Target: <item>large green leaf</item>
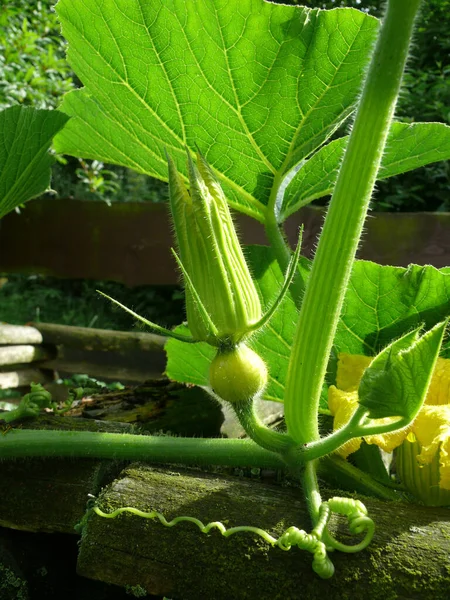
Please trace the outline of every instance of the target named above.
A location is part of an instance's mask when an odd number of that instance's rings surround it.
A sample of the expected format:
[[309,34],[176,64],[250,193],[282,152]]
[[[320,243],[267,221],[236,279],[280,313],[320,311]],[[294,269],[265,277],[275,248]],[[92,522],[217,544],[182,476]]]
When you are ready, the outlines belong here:
[[[269,368],[269,383],[264,395],[265,400],[282,401],[284,396],[284,389],[290,352],[292,347],[298,313],[293,301],[288,294],[267,326],[251,340],[250,345],[258,354],[264,358]],[[168,377],[184,383],[191,383],[203,386],[208,386],[208,375],[209,365],[214,355],[217,350],[204,343],[193,345],[171,339],[165,344],[168,357],[167,373]],[[248,247],[246,254],[253,273],[263,306],[269,306],[276,296],[283,283],[283,276],[273,255],[270,248],[259,246]],[[302,258],[300,268],[304,277],[306,278],[310,262]],[[183,326],[176,331],[184,332],[188,329]]]
[[328,11],[267,3],[260,0],[123,0],[60,0],[57,6],[63,33],[69,43],[68,60],[85,87],[67,94],[61,109],[74,117],[54,143],[59,152],[120,164],[163,180],[167,179],[165,148],[175,160],[178,170],[186,176],[185,146],[193,150],[198,146],[218,174],[232,206],[262,221],[273,184],[321,145],[349,115],[359,92],[364,71],[378,26],[376,19],[354,9],[339,9]]
[[53,137],[64,125],[68,121],[68,116],[57,111],[41,110],[26,107],[14,106],[0,112],[0,218],[28,200],[44,192],[49,186],[51,173],[50,167],[54,160],[48,152]]
[[367,261],[355,261],[354,266],[335,340],[337,351],[370,356],[374,356],[392,341],[409,331],[422,325],[429,329],[450,315],[450,273],[445,269],[439,270],[431,266],[410,265],[407,269],[398,267],[383,266]]
[[[378,176],[380,180],[408,171],[433,162],[450,159],[450,127],[441,123],[417,123],[413,124],[393,123],[387,141]],[[343,137],[333,141],[324,146],[302,165],[298,172],[286,188],[280,217],[280,221],[285,219],[300,208],[314,200],[332,193],[347,142],[349,137]]]

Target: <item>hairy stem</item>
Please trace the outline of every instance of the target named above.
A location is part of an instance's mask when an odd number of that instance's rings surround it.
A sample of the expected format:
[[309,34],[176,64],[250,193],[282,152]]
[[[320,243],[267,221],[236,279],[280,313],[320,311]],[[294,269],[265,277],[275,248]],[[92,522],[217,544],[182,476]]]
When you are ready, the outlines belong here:
[[318,420],[318,406],[328,361],[352,267],[395,107],[413,28],[413,23],[421,0],[390,0],[371,61],[347,148],[336,184],[316,253],[301,309],[288,371],[285,400],[285,414],[289,433],[300,445],[319,439]]
[[[265,231],[271,247],[282,273],[286,273],[292,256],[291,250],[286,240],[282,229],[282,225],[278,223],[274,209],[272,207],[274,202],[272,196],[276,196],[278,189],[277,185],[274,183],[272,194],[266,214],[265,225]],[[298,268],[290,286],[290,293],[297,307],[300,308],[305,288],[305,282]]]
[[20,430],[16,429],[0,436],[0,459],[32,457],[82,457],[129,460],[144,460],[150,462],[161,462],[202,465],[222,465],[248,467],[263,467],[281,469],[286,465],[278,454],[266,451],[250,440],[220,439],[201,439],[91,432],[34,430]]
[[301,478],[303,490],[312,522],[314,528],[316,526],[319,515],[319,510],[322,503],[317,476],[317,461],[311,461],[306,464],[304,470],[302,471]]

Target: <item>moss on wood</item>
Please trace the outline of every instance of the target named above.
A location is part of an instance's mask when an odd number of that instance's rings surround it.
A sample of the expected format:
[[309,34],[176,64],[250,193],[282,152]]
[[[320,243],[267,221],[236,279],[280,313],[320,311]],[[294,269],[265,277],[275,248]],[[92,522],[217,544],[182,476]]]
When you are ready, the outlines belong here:
[[[157,522],[125,514],[111,521],[91,514],[84,531],[78,562],[79,574],[119,585],[140,585],[150,593],[186,600],[202,598],[229,599],[293,600],[323,598],[330,600],[390,600],[395,598],[447,600],[450,587],[450,512],[445,509],[428,509],[419,506],[366,499],[366,504],[377,525],[375,538],[367,550],[357,554],[333,553],[332,558],[336,568],[336,575],[328,581],[321,580],[311,571],[311,554],[296,549],[286,552],[268,546],[262,539],[244,532],[225,539],[216,530],[205,536],[192,523],[182,523],[170,529]],[[309,531],[308,518],[300,490],[293,487],[281,487],[258,481],[224,477],[192,471],[155,469],[142,465],[131,465],[101,494],[100,507],[107,512],[123,506],[133,506],[145,511],[158,510],[169,519],[182,515],[197,517],[205,523],[220,520],[230,527],[238,525],[252,525],[264,528],[276,536],[291,524]],[[334,533],[345,543],[354,543],[341,523],[334,521]]]
[[[0,462],[0,526],[32,532],[48,532],[75,533],[74,527],[81,519],[85,511],[88,495],[97,493],[103,485],[112,480],[122,467],[123,463],[93,459],[50,459],[35,458]],[[130,432],[134,429],[129,424],[107,423],[84,419],[74,419],[49,415],[43,415],[36,419],[26,420],[19,425],[23,428],[44,429],[66,429],[84,431]],[[1,434],[8,435],[7,429]]]

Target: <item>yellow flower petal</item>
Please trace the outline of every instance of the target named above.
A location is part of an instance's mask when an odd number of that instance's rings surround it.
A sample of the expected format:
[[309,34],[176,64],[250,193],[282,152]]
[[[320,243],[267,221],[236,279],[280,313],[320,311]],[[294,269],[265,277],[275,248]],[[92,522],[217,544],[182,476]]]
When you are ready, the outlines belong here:
[[338,366],[336,383],[338,389],[349,392],[358,390],[359,384],[365,369],[369,366],[373,359],[374,358],[360,355],[353,355],[345,353],[340,353],[338,357]]
[[[363,439],[369,444],[373,444],[377,445],[386,452],[390,453],[402,443],[407,436],[411,428],[411,424],[410,426],[386,434],[382,434],[367,436]],[[396,419],[384,418],[375,421],[378,424],[387,424]]]
[[[337,387],[341,390],[349,392],[357,390],[364,372],[374,358],[360,355],[353,355],[341,352],[338,356],[337,383]],[[425,403],[432,405],[441,405],[450,404],[450,359],[438,358],[427,395]]]
[[[349,421],[356,409],[358,404],[358,397],[357,392],[346,392],[339,389],[334,386],[330,386],[328,392],[328,402],[329,408],[334,417],[334,430],[340,429],[343,426]],[[354,438],[346,443],[335,452],[344,458],[345,458],[350,454],[358,450],[362,442],[361,438]]]
[[450,359],[438,358],[437,362],[426,398],[424,403],[431,405],[443,405],[450,404]]
[[447,437],[445,441],[443,441],[440,451],[440,487],[443,489],[450,490],[450,437]]
[[418,462],[422,464],[429,464],[440,449],[440,487],[444,489],[450,489],[450,405],[440,406],[436,406],[424,405],[412,425],[412,429],[421,447],[421,451],[417,458]]
[[335,428],[338,428],[349,421],[357,407],[358,401],[358,397],[357,392],[348,392],[337,388],[337,387],[333,385],[329,387],[328,394],[328,403],[329,409],[335,418]]

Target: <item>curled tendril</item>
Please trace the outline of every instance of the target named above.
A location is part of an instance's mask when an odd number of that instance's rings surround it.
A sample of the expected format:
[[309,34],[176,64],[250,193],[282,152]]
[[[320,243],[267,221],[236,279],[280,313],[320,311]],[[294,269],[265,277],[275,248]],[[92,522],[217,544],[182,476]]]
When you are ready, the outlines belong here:
[[310,534],[291,525],[276,541],[276,545],[283,550],[288,550],[293,546],[297,546],[299,549],[308,551],[313,554],[313,559],[312,568],[321,578],[326,579],[330,578],[334,573],[334,566],[327,554],[326,547],[324,543],[316,536],[314,531]]
[[373,520],[368,516],[366,508],[363,503],[358,500],[334,497],[321,505],[327,504],[332,512],[346,516],[348,521],[350,532],[355,535],[367,532],[362,541],[358,544],[350,546],[342,543],[337,540],[330,534],[328,530],[324,531],[323,539],[329,549],[334,549],[348,553],[355,553],[365,549],[372,540],[375,528]]
[[[207,534],[213,529],[217,529],[225,538],[239,532],[250,532],[260,536],[268,543],[287,552],[293,545],[314,555],[313,556],[312,568],[322,579],[329,579],[334,573],[334,566],[327,554],[327,548],[353,553],[363,549],[369,544],[373,536],[374,530],[374,523],[367,515],[367,511],[364,505],[357,500],[335,497],[321,504],[316,525],[310,534],[293,526],[289,527],[277,539],[261,528],[246,526],[240,526],[227,529],[224,524],[218,521],[205,524],[201,521],[193,517],[180,516],[169,521],[160,513],[156,511],[145,512],[132,507],[125,507],[119,508],[110,513],[106,513],[96,506],[92,509],[96,514],[104,518],[112,519],[126,512],[148,519],[157,518],[161,524],[167,527],[172,527],[183,521],[194,523],[199,528],[201,532]],[[358,545],[348,546],[335,540],[327,530],[327,526],[333,512],[347,517],[351,533],[356,534],[367,532],[365,537]]]
[[34,403],[38,405],[46,406],[50,404],[52,399],[51,393],[46,390],[39,384],[31,384],[31,391],[26,395],[30,403]]
[[172,527],[183,521],[194,523],[199,528],[201,532],[207,534],[213,529],[217,529],[224,537],[228,537],[233,534],[242,531],[248,531],[256,534],[272,545],[277,544],[277,539],[272,536],[266,531],[256,527],[244,526],[240,526],[227,529],[224,524],[218,521],[209,523],[206,525],[201,521],[193,517],[181,516],[175,518],[169,521],[160,513],[156,511],[145,512],[132,507],[125,507],[119,508],[110,513],[104,513],[97,505],[93,509],[95,513],[104,518],[115,518],[122,513],[128,512],[140,517],[148,519],[152,519],[157,518],[165,527]]
[[326,546],[323,542],[319,542],[319,545],[314,553],[314,557],[312,565],[313,570],[323,579],[328,579],[332,577],[335,571],[334,566],[327,554]]

